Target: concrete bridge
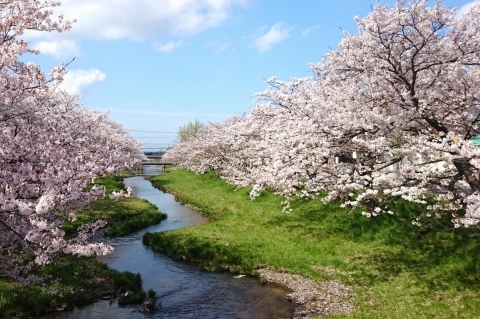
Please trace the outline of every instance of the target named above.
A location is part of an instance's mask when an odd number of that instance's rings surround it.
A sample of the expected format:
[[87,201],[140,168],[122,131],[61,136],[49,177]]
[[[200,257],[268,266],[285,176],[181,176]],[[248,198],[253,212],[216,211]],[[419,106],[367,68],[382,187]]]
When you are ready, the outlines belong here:
[[164,160],[160,157],[156,158],[152,158],[148,157],[148,159],[141,162],[142,166],[147,165],[165,165],[163,166],[170,165],[176,165],[173,162]]
[[164,154],[158,154],[154,155],[147,155],[147,160],[143,160],[141,163],[142,167],[142,173],[139,172],[135,175],[140,176],[150,176],[153,174],[146,174],[145,171],[144,167],[147,166],[160,166],[162,167],[162,171],[163,173],[166,169],[167,165],[174,165],[176,164],[171,161],[163,160],[162,155]]

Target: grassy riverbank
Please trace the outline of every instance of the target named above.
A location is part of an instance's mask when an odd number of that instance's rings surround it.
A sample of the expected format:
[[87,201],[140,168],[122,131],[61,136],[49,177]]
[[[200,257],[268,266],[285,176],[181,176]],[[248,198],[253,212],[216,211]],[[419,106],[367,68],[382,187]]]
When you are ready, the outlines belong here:
[[[64,256],[35,273],[45,281],[41,284],[25,286],[0,278],[0,318],[27,318],[33,314],[40,314],[51,311],[67,309],[96,301],[100,298],[112,298],[121,297],[120,302],[129,303],[141,303],[147,295],[143,290],[140,275],[129,272],[121,272],[114,270],[92,258],[84,258],[72,256]],[[129,299],[124,299],[126,292]]]
[[166,218],[166,214],[159,212],[157,207],[145,200],[134,197],[122,197],[117,201],[111,200],[108,196],[114,191],[119,191],[125,187],[122,181],[124,177],[128,177],[128,175],[107,175],[106,177],[98,178],[95,183],[106,187],[106,197],[93,202],[85,209],[77,215],[77,221],[73,222],[67,222],[63,227],[66,232],[74,232],[80,225],[101,219],[108,221],[108,228],[104,233],[109,236],[123,236],[153,224],[157,224]]
[[[0,318],[26,317],[30,314],[43,313],[57,309],[68,309],[75,306],[93,302],[101,298],[114,298],[119,297],[119,304],[140,303],[145,299],[146,295],[142,288],[141,275],[128,272],[121,272],[114,270],[92,258],[83,258],[69,255],[63,256],[44,268],[34,273],[45,280],[42,284],[23,287],[0,276]],[[78,214],[78,221],[74,223],[66,223],[63,228],[72,235],[80,224],[101,219],[107,220],[109,228],[104,232],[111,236],[121,236],[150,225],[155,224],[166,218],[165,214],[159,212],[156,206],[144,200],[134,197],[122,198],[117,201],[112,200],[107,197],[92,203],[88,207]],[[109,195],[112,191],[120,191],[124,187],[122,179],[128,175],[121,176],[110,175],[98,179],[97,183],[105,186]]]
[[155,186],[175,194],[179,201],[198,208],[210,218],[211,223],[158,234],[147,234],[144,241],[174,257],[198,260],[208,269],[226,269],[243,273],[253,273],[257,265],[266,265],[278,270],[285,270],[312,278],[318,281],[338,280],[351,287],[355,294],[351,301],[355,309],[351,317],[356,318],[472,318],[480,316],[480,296],[478,292],[480,281],[480,238],[469,232],[431,232],[418,237],[418,228],[411,224],[413,211],[420,208],[412,205],[400,204],[402,213],[369,220],[357,212],[350,213],[335,204],[324,205],[318,200],[297,200],[292,204],[293,212],[289,214],[282,213],[281,199],[266,192],[254,201],[249,200],[247,189],[236,190],[211,174],[199,175],[180,169],[172,168],[168,174],[150,178]]

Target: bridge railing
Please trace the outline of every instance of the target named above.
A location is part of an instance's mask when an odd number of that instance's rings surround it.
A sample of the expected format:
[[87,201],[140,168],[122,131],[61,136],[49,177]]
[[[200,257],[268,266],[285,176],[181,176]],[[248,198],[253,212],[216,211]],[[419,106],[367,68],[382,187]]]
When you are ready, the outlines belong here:
[[142,161],[142,165],[153,165],[157,164],[164,165],[175,165],[175,163],[173,161],[165,160],[161,158],[148,158],[150,159],[144,160]]

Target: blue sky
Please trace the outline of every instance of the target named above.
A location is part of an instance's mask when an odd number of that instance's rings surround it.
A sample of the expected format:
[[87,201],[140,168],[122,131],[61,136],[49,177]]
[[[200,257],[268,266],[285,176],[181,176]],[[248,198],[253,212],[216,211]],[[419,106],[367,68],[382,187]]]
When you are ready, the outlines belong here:
[[[28,33],[24,35],[34,48],[41,49],[42,55],[37,57],[29,56],[23,58],[41,65],[47,73],[51,67],[76,59],[69,66],[70,71],[64,82],[65,90],[82,95],[80,101],[88,107],[109,113],[112,119],[123,123],[133,136],[145,143],[145,149],[162,148],[173,145],[179,127],[197,119],[205,123],[222,121],[230,116],[246,113],[256,104],[252,95],[267,88],[264,80],[274,75],[283,80],[311,75],[307,64],[320,61],[329,50],[335,48],[343,36],[342,29],[354,34],[357,29],[352,17],[368,15],[375,0],[186,0],[64,0],[61,7],[55,9],[55,13],[63,13],[67,19],[78,19],[71,31],[60,33]],[[472,0],[444,0],[443,5],[461,8],[472,4]],[[384,1],[380,2],[392,4],[396,1]]]

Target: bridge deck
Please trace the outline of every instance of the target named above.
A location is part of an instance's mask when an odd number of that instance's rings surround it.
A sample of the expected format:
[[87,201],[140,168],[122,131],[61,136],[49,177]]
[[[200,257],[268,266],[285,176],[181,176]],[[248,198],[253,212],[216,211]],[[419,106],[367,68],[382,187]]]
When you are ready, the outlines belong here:
[[154,155],[148,155],[145,157],[150,158],[162,158],[163,156],[163,154],[156,154]]
[[150,162],[141,162],[142,166],[150,165],[154,166],[155,165],[175,165],[175,164],[171,162],[167,162],[154,161]]

